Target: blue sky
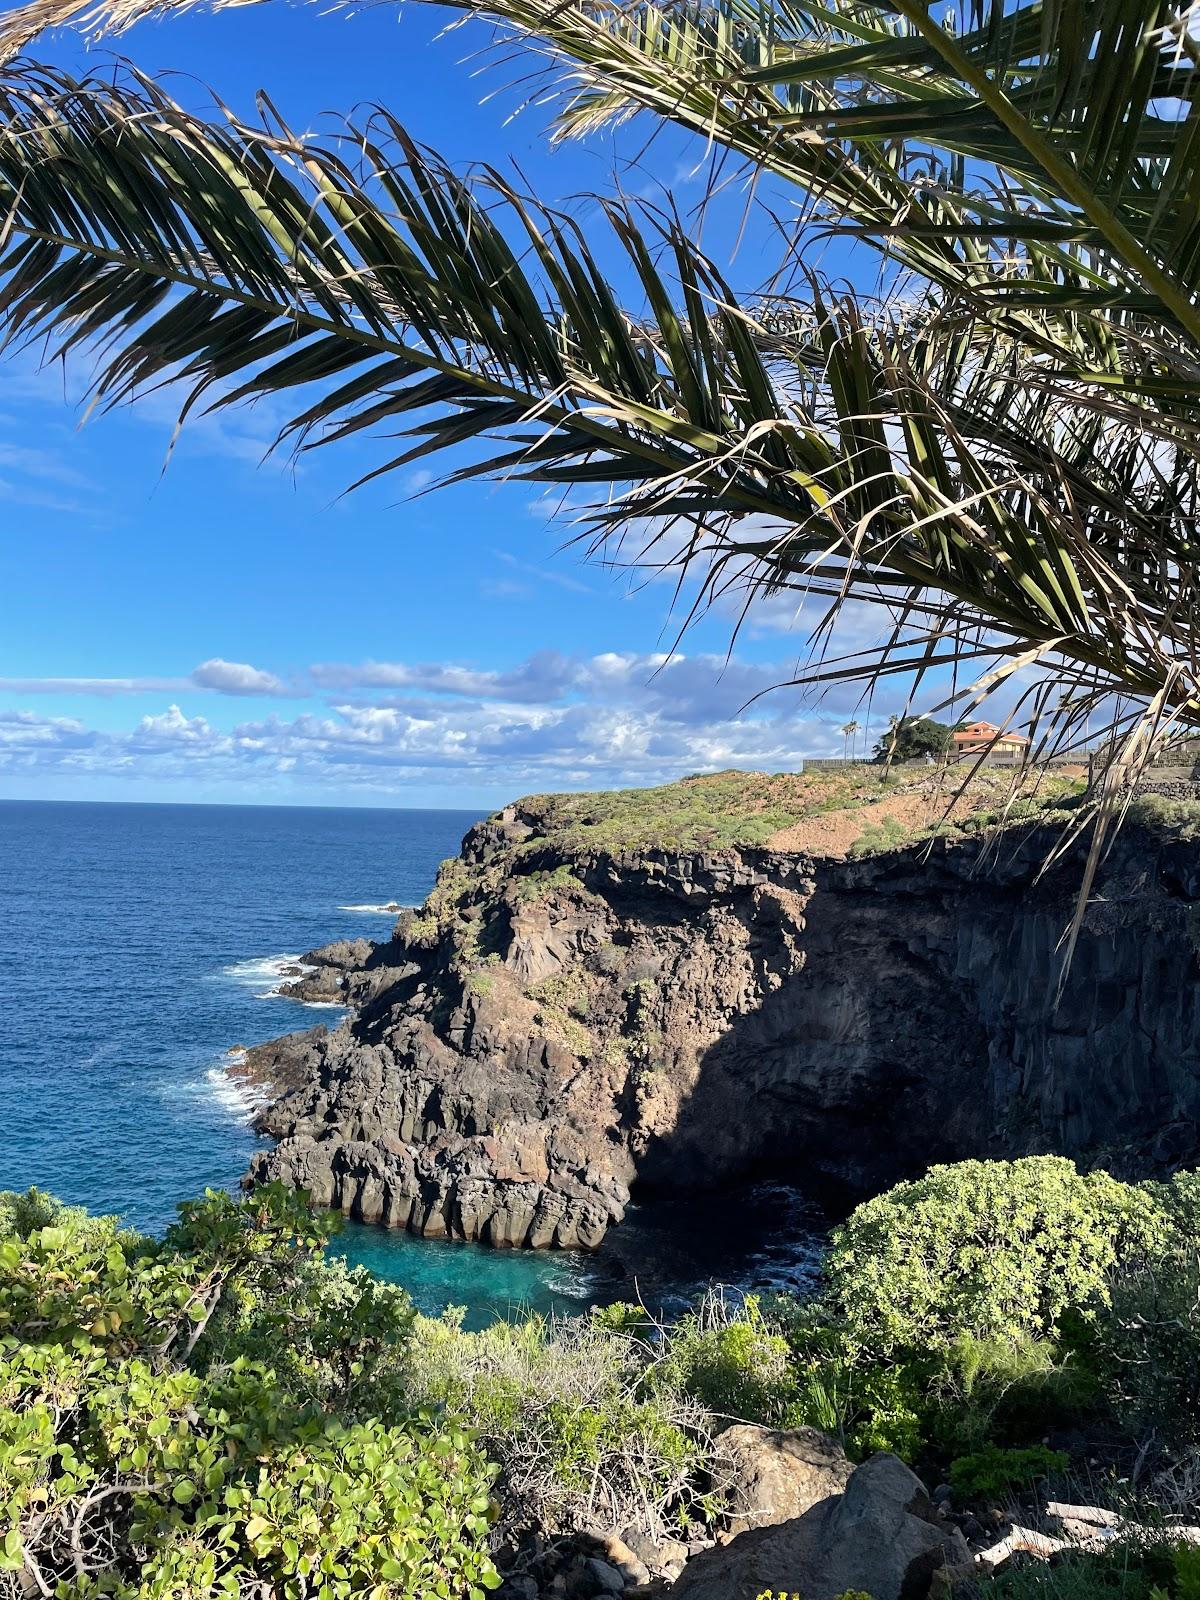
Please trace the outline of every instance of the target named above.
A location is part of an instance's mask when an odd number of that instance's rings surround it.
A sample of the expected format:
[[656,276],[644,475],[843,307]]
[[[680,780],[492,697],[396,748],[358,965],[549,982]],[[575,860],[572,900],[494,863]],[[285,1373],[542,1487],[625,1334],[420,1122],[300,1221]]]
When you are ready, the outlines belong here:
[[[751,617],[727,662],[733,615],[717,612],[692,628],[676,654],[671,587],[591,565],[561,547],[572,528],[526,485],[469,485],[421,496],[425,473],[384,479],[348,497],[340,492],[373,458],[360,447],[314,452],[301,466],[264,456],[279,420],[267,407],[189,425],[163,470],[175,414],[168,394],[80,424],[77,398],[87,372],[41,369],[28,351],[0,364],[0,796],[488,807],[526,790],[650,783],[731,764],[781,769],[843,746],[839,728],[858,703],[846,689],[821,703],[785,689],[737,715],[746,700],[793,674],[806,653],[806,628],[791,604],[768,604]],[[261,83],[296,127],[316,126],[322,112],[380,101],[451,160],[512,158],[541,197],[582,207],[580,192],[609,187],[615,167],[641,148],[643,129],[551,150],[538,112],[516,116],[511,69],[463,62],[485,38],[481,30],[436,37],[448,14],[433,7],[380,5],[349,15],[275,4],[141,25],[119,45],[145,71],[187,70],[172,92],[199,107],[209,86],[247,115]],[[626,186],[673,185],[686,200],[697,152],[673,132],[653,145]],[[741,204],[734,198],[711,222],[707,241],[719,256],[737,232]],[[750,230],[737,262],[748,283],[766,269],[765,236]],[[87,60],[78,42],[63,38],[38,53],[77,67]],[[848,646],[875,634],[875,621],[859,612],[849,623]],[[900,696],[873,711],[878,724]]]

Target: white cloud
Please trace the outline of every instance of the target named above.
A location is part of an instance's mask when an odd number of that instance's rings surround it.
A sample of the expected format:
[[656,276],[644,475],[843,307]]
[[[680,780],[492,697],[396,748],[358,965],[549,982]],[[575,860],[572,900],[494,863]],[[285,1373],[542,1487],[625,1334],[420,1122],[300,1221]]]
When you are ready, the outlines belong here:
[[292,696],[306,694],[306,689],[288,685],[274,674],[245,663],[228,662],[220,658],[212,658],[202,663],[187,676],[73,677],[0,677],[0,691],[14,694],[81,695],[105,697],[159,693],[179,694],[189,690],[204,690],[231,696]]
[[126,678],[53,677],[0,677],[0,692],[27,694],[77,694],[105,697],[127,694],[141,694],[151,692],[177,692],[188,687],[190,679],[182,678],[132,677]]
[[43,718],[29,711],[6,713],[0,724],[0,766],[10,774],[68,770],[177,782],[202,769],[206,780],[261,784],[274,775],[308,792],[361,790],[399,797],[410,782],[436,787],[452,798],[455,787],[486,785],[501,792],[660,783],[693,771],[733,765],[778,769],[798,766],[804,755],[833,751],[840,739],[828,723],[802,712],[795,697],[740,718],[734,715],[747,690],[769,681],[772,669],[738,662],[714,688],[716,658],[672,659],[614,652],[577,659],[546,652],[504,671],[444,664],[369,663],[362,669],[324,667],[319,676],[363,687],[364,678],[392,691],[383,700],[344,695],[322,710],[264,717],[223,728],[174,699],[163,711],[143,716],[126,732],[89,730],[76,720]]
[[33,743],[50,743],[60,740],[69,740],[86,732],[84,725],[75,718],[45,718],[28,711],[0,711],[0,745],[15,745]]
[[[734,766],[772,770],[796,769],[806,755],[836,754],[843,747],[839,727],[849,712],[865,725],[865,740],[904,702],[905,683],[889,684],[867,714],[858,684],[843,684],[823,700],[779,685],[796,675],[796,661],[611,650],[583,656],[546,649],[500,668],[463,661],[319,663],[293,685],[260,667],[213,658],[164,695],[165,708],[141,717],[125,730],[91,729],[73,718],[44,718],[27,709],[4,713],[0,721],[0,762],[7,773],[79,772],[138,777],[146,782],[187,783],[189,773],[202,772],[206,781],[261,791],[278,783],[310,795],[356,792],[400,800],[411,784],[453,800],[456,789],[507,794],[559,788],[598,788],[666,782],[690,772]],[[192,701],[201,692],[229,696],[324,694],[328,703],[286,715],[281,711],[234,721],[229,705],[213,698],[199,715]],[[78,680],[112,689],[150,680]],[[75,680],[12,680],[42,686]]]
[[141,718],[131,737],[132,747],[151,750],[181,746],[208,750],[228,743],[216,734],[204,717],[188,718],[177,704],[173,704],[161,715],[148,715]]
[[287,686],[273,674],[244,663],[230,662],[218,657],[202,662],[191,674],[191,682],[198,687],[212,689],[224,694],[247,696],[254,695],[278,696],[291,693]]

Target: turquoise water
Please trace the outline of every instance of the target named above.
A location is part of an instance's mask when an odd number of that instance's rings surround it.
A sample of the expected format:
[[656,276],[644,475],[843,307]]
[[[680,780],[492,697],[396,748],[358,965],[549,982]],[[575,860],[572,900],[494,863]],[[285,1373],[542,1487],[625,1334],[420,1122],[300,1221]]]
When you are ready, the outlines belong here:
[[[177,1203],[209,1186],[234,1188],[257,1144],[245,1103],[222,1071],[226,1051],[337,1017],[337,1009],[306,1006],[273,993],[286,960],[335,938],[384,937],[394,917],[373,907],[420,902],[442,858],[455,852],[474,815],[463,812],[0,802],[0,1189],[39,1185],[94,1210],[119,1213],[135,1226],[158,1232],[172,1219]],[[796,1191],[768,1185],[694,1202],[641,1204],[596,1255],[491,1251],[350,1226],[338,1247],[382,1276],[405,1283],[426,1312],[464,1304],[472,1326],[522,1307],[563,1311],[640,1293],[663,1306],[678,1304],[709,1280],[804,1284],[813,1270],[820,1221]]]

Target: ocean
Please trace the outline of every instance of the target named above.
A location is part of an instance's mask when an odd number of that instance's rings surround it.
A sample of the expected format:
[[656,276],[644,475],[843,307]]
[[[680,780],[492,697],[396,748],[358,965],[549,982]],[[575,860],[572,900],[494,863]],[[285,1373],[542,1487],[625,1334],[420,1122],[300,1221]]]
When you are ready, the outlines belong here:
[[[169,1225],[178,1204],[209,1186],[235,1189],[257,1143],[247,1104],[222,1070],[227,1051],[340,1015],[278,996],[279,969],[307,950],[338,938],[385,937],[395,916],[383,907],[419,903],[476,816],[469,812],[0,801],[0,1190],[36,1186],[154,1233]],[[812,1281],[819,1255],[822,1220],[798,1188],[768,1182],[679,1204],[640,1203],[596,1254],[496,1251],[349,1225],[334,1247],[384,1277],[404,1284],[427,1313],[462,1305],[468,1327],[525,1310],[565,1312],[640,1295],[669,1312],[715,1280],[742,1286],[803,1288]]]

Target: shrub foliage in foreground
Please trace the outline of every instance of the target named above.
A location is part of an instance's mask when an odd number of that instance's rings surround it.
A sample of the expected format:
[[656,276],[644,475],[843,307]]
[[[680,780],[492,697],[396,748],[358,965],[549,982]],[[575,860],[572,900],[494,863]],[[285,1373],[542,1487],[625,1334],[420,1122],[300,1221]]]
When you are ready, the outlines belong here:
[[319,1262],[326,1233],[295,1195],[265,1189],[246,1202],[210,1192],[158,1243],[36,1195],[0,1198],[0,1591],[145,1596],[265,1593],[322,1600],[422,1596],[477,1600],[500,1582],[486,1552],[491,1471],[467,1433],[432,1416],[406,1413],[398,1373],[414,1317],[403,1293]]
[[158,1244],[33,1195],[0,1198],[0,1595],[247,1596],[270,1591],[289,1600],[397,1600],[412,1595],[470,1600],[496,1584],[487,1543],[518,1549],[524,1534],[640,1528],[653,1533],[721,1523],[727,1486],[715,1437],[726,1420],[818,1427],[841,1438],[855,1457],[888,1447],[975,1499],[1021,1492],[1065,1465],[1044,1438],[1055,1425],[1099,1422],[1109,1438],[1157,1442],[1146,1469],[1164,1508],[1197,1522],[1200,1382],[1200,1179],[1130,1186],[1051,1157],[939,1168],[860,1207],[833,1236],[823,1290],[808,1301],[713,1295],[669,1326],[657,1326],[641,1307],[614,1307],[562,1322],[535,1318],[465,1334],[455,1317],[417,1318],[402,1291],[322,1256],[325,1232],[294,1195],[265,1190],[247,1202],[209,1194]]

